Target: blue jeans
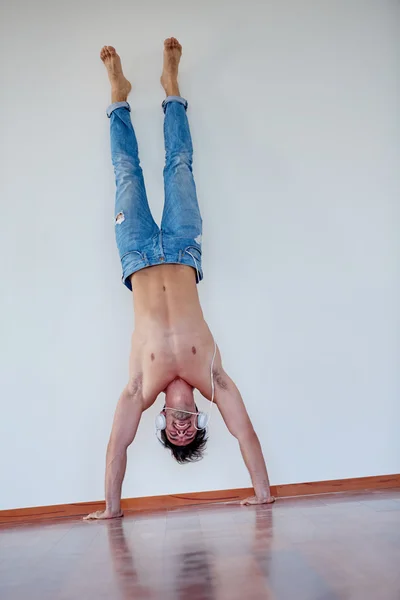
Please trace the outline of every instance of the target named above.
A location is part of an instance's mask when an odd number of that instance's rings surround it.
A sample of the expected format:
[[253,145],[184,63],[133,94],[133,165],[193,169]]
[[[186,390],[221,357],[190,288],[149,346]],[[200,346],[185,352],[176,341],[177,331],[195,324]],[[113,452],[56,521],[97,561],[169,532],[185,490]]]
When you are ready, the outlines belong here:
[[110,122],[112,163],[114,167],[116,183],[115,220],[116,239],[122,265],[122,280],[131,291],[131,275],[141,269],[160,264],[183,264],[193,267],[196,271],[196,282],[203,278],[201,259],[202,220],[197,199],[195,183],[192,172],[192,157],[193,151],[189,125],[186,113],[187,103],[182,97],[167,97],[163,104],[165,116],[164,125],[164,133],[166,156],[164,176],[165,203],[160,229],[154,221],[148,203],[143,175],[139,159],[138,146],[130,115],[130,105],[126,102],[113,103],[107,110]]

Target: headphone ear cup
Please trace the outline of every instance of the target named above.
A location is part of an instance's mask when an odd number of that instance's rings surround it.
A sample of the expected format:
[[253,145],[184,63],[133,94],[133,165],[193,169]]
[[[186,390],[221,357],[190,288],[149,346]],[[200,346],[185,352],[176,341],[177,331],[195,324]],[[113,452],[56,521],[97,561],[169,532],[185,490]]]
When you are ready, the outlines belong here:
[[200,412],[197,417],[197,428],[201,430],[206,429],[207,426],[209,421],[209,415],[203,412]]
[[166,419],[164,414],[161,413],[157,415],[155,419],[155,426],[157,431],[165,430],[166,428]]

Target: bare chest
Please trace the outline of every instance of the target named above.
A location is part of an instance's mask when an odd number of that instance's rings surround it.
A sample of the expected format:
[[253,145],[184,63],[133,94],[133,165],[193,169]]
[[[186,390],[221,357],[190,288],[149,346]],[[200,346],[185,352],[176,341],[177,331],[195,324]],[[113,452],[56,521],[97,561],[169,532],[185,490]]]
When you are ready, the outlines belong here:
[[130,358],[130,377],[134,378],[140,375],[142,383],[142,393],[145,406],[150,406],[161,392],[163,392],[170,382],[179,377],[197,389],[207,398],[210,393],[210,370],[214,349],[214,340],[207,326],[205,330],[180,333],[163,332],[159,334],[148,335],[145,339],[139,339],[133,335],[132,340],[132,348]]

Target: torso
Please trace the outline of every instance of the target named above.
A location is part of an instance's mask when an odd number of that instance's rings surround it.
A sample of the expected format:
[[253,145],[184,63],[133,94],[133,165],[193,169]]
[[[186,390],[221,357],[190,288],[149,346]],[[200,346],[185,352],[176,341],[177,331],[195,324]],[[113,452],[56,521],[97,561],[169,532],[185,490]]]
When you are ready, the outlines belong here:
[[213,337],[204,319],[199,300],[194,268],[184,265],[165,264],[137,271],[132,277],[132,284],[135,313],[135,330],[132,336],[132,346],[129,367],[130,380],[135,386],[135,381],[140,380],[143,405],[146,410],[170,382],[179,377],[200,391],[203,396],[210,399],[211,389],[210,370],[214,349]]

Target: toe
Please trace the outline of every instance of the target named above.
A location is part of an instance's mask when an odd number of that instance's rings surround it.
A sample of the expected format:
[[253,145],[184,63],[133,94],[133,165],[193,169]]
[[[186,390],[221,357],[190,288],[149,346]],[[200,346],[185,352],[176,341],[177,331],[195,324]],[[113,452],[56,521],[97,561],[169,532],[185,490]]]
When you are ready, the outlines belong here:
[[116,51],[114,47],[110,46],[108,48],[111,55],[115,55],[116,53]]

